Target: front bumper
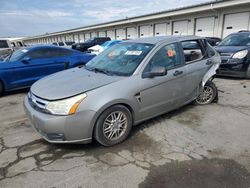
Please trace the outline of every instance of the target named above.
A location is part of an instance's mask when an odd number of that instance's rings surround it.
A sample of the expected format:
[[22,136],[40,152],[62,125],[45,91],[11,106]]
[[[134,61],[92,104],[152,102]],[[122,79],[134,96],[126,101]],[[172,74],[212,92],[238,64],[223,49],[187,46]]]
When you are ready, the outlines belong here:
[[246,73],[249,65],[249,63],[242,62],[240,63],[235,64],[225,63],[221,64],[218,70],[217,71],[217,75],[220,76],[224,76],[237,77],[242,78],[246,77]]
[[227,69],[223,69],[219,68],[216,73],[217,76],[225,76],[239,78],[245,78],[246,76],[246,72],[236,71]]
[[92,132],[94,125],[93,121],[96,111],[87,110],[82,112],[79,112],[73,115],[65,116],[57,116],[43,113],[36,110],[30,105],[29,101],[26,95],[24,102],[24,108],[27,115],[30,120],[32,125],[39,134],[46,140],[51,143],[90,143],[92,140]]

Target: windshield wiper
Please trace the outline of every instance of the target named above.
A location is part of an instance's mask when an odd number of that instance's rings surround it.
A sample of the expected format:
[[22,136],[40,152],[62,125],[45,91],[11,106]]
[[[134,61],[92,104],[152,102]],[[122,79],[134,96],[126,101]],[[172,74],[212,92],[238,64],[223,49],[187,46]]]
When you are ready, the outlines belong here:
[[96,72],[103,73],[107,75],[112,76],[113,75],[110,71],[102,69],[97,68],[93,68],[85,67],[87,70]]

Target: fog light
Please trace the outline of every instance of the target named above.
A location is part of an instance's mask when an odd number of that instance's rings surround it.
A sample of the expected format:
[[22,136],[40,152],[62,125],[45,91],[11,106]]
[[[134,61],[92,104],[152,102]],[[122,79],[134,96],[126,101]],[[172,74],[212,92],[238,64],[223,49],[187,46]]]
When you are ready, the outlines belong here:
[[65,139],[64,134],[54,133],[50,133],[45,136],[49,139],[47,140],[56,141],[64,141]]

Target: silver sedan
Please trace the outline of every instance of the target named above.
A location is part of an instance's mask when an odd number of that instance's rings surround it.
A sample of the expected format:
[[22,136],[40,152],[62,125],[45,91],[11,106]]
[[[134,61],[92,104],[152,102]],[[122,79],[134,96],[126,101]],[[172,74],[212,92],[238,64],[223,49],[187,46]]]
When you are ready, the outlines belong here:
[[111,146],[119,143],[125,140],[128,136],[131,130],[132,126],[154,117],[171,111],[194,101],[199,104],[207,104],[213,102],[217,96],[217,89],[212,81],[221,60],[217,52],[207,43],[206,39],[192,36],[168,36],[164,37],[159,37],[131,40],[122,42],[106,50],[94,58],[84,67],[71,69],[54,74],[37,81],[31,88],[29,93],[24,102],[26,112],[35,129],[40,133],[43,138],[52,143],[89,143],[94,138],[101,144],[105,146]]

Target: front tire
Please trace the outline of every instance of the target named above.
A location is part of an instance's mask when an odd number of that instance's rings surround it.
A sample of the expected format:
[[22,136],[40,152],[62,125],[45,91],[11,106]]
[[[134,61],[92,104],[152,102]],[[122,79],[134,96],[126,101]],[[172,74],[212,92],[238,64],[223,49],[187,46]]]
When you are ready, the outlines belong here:
[[101,145],[106,146],[112,146],[120,143],[124,141],[128,136],[131,130],[132,126],[132,117],[131,113],[125,106],[121,105],[116,105],[109,108],[102,113],[98,119],[96,123],[94,135],[95,138]]
[[214,101],[218,94],[218,91],[216,86],[212,81],[208,81],[205,85],[202,91],[198,97],[196,98],[195,103],[200,105],[204,105],[212,103]]
[[250,79],[250,64],[246,73],[246,78]]

